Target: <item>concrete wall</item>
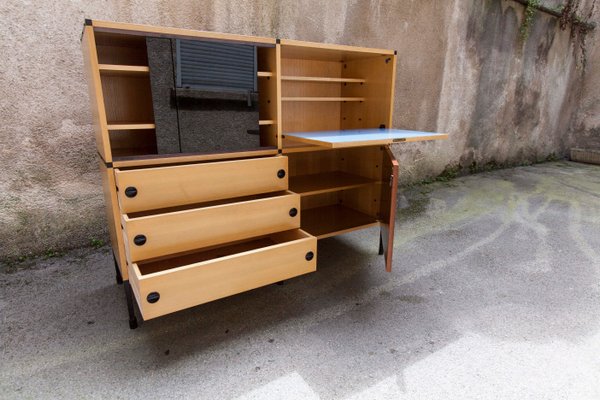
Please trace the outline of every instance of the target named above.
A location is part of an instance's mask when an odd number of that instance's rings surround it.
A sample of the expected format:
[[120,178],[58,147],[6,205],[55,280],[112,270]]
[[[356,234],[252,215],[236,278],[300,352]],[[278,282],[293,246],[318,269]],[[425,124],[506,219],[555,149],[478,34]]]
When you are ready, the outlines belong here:
[[[401,128],[449,132],[452,138],[446,142],[398,145],[394,149],[402,164],[402,182],[417,181],[456,166],[475,169],[488,164],[511,164],[541,160],[551,153],[563,156],[574,140],[569,128],[573,123],[582,83],[582,71],[577,69],[569,34],[558,29],[556,19],[537,13],[528,39],[522,43],[517,36],[525,7],[505,0],[374,0],[370,1],[264,0],[231,1],[221,0],[148,1],[144,0],[68,1],[40,2],[5,0],[0,5],[0,193],[0,259],[89,244],[92,239],[107,240],[101,191],[79,40],[84,17],[109,20],[397,49],[399,56],[394,125]],[[580,119],[589,130],[598,128],[598,90],[586,92],[584,108],[593,117]],[[592,57],[596,62],[600,56],[596,45]],[[590,78],[597,89],[600,77]]]
[[[580,91],[581,96],[576,115],[572,126],[572,130],[575,134],[575,146],[583,148],[589,148],[600,150],[600,23],[593,35],[588,35],[586,39],[587,59],[587,65],[585,69]],[[600,21],[600,4],[597,4],[593,18],[596,22]]]

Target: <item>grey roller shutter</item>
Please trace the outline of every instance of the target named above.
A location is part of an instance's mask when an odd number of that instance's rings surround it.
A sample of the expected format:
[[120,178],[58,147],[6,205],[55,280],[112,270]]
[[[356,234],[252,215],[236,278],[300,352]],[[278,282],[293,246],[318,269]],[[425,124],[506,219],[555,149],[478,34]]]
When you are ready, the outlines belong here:
[[223,43],[193,40],[178,39],[176,43],[176,69],[177,87],[207,90],[246,92],[257,92],[256,55],[256,47],[252,45]]

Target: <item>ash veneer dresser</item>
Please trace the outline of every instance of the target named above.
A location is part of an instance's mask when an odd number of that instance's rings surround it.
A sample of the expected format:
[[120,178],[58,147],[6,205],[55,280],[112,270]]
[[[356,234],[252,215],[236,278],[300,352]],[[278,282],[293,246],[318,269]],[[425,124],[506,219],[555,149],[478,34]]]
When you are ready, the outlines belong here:
[[100,21],[85,20],[82,38],[82,47],[88,81],[117,282],[124,282],[131,329],[137,327],[135,303],[145,320],[315,271],[317,264],[317,240],[372,226],[380,226],[380,249],[386,270],[391,272],[398,165],[389,147],[391,143],[447,138],[446,134],[391,130],[396,62],[395,51]]

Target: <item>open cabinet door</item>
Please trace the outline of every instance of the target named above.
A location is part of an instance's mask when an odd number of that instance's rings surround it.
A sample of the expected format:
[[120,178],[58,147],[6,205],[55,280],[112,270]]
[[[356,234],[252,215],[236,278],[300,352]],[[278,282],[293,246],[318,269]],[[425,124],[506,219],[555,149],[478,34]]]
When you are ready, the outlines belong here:
[[383,153],[382,170],[382,183],[380,209],[381,232],[380,233],[380,246],[385,258],[386,271],[391,273],[392,265],[393,248],[394,238],[394,227],[397,203],[397,190],[399,169],[399,165],[388,145],[382,148]]

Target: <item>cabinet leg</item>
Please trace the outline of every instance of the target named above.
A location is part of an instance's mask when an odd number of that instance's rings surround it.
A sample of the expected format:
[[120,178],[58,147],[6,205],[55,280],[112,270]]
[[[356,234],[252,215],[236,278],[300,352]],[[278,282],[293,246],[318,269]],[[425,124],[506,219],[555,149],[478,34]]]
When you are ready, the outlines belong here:
[[124,286],[126,297],[127,305],[129,316],[129,323],[130,329],[137,329],[138,325],[137,319],[135,314],[133,294],[130,283],[127,281],[124,282]]
[[383,255],[384,253],[383,242],[382,238],[382,234],[380,231],[379,240],[379,249],[378,253],[379,255]]
[[123,281],[120,269],[116,259],[116,256],[113,250],[113,256],[114,264],[116,275],[116,283],[120,285],[121,284],[123,284]]

